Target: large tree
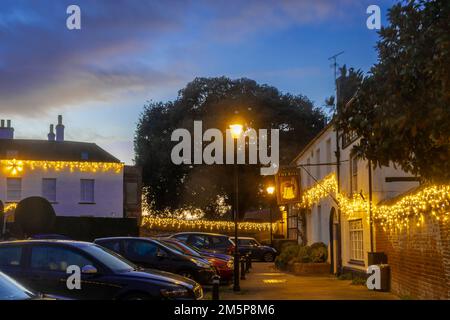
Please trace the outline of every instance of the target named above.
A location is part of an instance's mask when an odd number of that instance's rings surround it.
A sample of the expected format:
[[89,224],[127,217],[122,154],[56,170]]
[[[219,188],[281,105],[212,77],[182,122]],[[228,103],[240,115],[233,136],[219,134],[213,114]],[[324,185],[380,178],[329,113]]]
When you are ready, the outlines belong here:
[[[174,165],[171,160],[171,150],[178,143],[170,141],[173,130],[180,128],[188,129],[192,134],[194,121],[199,120],[203,121],[203,131],[209,128],[217,128],[224,132],[232,120],[238,117],[245,122],[247,126],[256,129],[280,129],[280,164],[288,164],[302,147],[322,129],[325,123],[325,118],[322,112],[314,107],[312,102],[304,96],[298,95],[283,94],[273,87],[266,85],[260,85],[249,79],[232,80],[225,77],[218,78],[196,78],[180,91],[176,100],[169,102],[151,102],[145,106],[137,127],[135,141],[136,164],[143,166],[143,181],[148,190],[147,201],[156,210],[173,209],[189,207],[200,208],[210,216],[218,215],[221,200],[231,205],[233,185],[233,165]],[[263,190],[268,178],[261,177],[259,165],[240,165],[239,200],[240,214],[251,208],[257,208],[267,203]]]
[[362,138],[355,150],[360,156],[370,159],[377,165],[387,165],[391,162],[398,164],[404,170],[420,176],[425,180],[438,181],[450,181],[450,4],[449,0],[433,1],[418,0],[398,3],[391,8],[388,16],[390,24],[380,31],[380,39],[377,44],[379,60],[372,68],[370,73],[364,80],[354,100],[338,113],[340,126],[345,131],[354,131]]

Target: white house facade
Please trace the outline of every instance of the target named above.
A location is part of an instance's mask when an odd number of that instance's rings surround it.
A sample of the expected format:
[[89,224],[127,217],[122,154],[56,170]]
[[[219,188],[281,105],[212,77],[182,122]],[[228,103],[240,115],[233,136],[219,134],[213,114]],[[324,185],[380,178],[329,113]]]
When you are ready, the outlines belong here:
[[47,140],[34,140],[14,139],[13,129],[8,121],[6,127],[3,120],[0,129],[0,199],[6,208],[14,207],[20,200],[33,196],[45,197],[51,203],[57,216],[123,217],[124,207],[124,165],[116,158],[98,146],[93,143],[73,142],[64,140],[64,127],[62,123],[62,117],[59,117],[55,135],[51,125]]
[[[418,179],[403,171],[393,166],[369,169],[368,161],[359,159],[353,156],[352,147],[357,143],[358,139],[347,135],[336,134],[335,126],[331,123],[309,143],[291,163],[299,168],[301,175],[301,183],[303,194],[301,204],[290,207],[290,215],[299,217],[301,223],[297,223],[298,232],[290,232],[290,238],[297,238],[299,243],[304,242],[309,245],[316,242],[322,242],[328,245],[329,251],[328,259],[332,266],[333,273],[337,273],[346,269],[365,272],[368,266],[368,252],[376,252],[376,244],[373,227],[371,233],[370,212],[370,205],[374,206],[384,200],[392,198],[418,185]],[[287,222],[292,224],[292,219]]]

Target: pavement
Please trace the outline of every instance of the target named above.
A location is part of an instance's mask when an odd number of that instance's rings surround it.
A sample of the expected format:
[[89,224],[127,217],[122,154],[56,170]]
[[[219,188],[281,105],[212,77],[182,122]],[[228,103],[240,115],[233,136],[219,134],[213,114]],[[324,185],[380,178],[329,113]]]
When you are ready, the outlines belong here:
[[[220,299],[223,300],[395,300],[399,298],[391,293],[369,291],[365,285],[353,285],[350,280],[340,280],[332,275],[316,275],[300,276],[280,271],[275,268],[273,263],[262,263],[256,262],[252,264],[252,269],[246,276],[246,280],[241,280],[241,291],[236,293],[232,291],[232,286],[220,286]],[[207,291],[205,298],[211,299],[211,293]]]

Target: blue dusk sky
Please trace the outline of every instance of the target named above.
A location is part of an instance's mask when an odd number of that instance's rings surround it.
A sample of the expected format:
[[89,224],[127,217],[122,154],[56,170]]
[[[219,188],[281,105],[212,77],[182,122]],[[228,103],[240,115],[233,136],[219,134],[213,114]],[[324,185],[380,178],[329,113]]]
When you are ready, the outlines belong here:
[[[386,13],[395,1],[357,0],[186,0],[182,1],[108,0],[0,0],[0,119],[12,119],[16,138],[46,139],[49,123],[55,123],[58,114],[63,114],[67,140],[94,142],[130,165],[133,158],[133,139],[136,123],[146,101],[165,101],[175,99],[179,90],[196,77],[226,76],[232,78],[246,77],[276,87],[283,92],[306,95],[319,107],[323,106],[325,98],[333,94],[333,71],[327,57],[345,50],[338,63],[368,71],[377,60],[375,45],[378,38],[377,31],[366,28],[366,8],[373,3],[381,7],[382,22],[386,24]],[[66,29],[67,7],[76,3],[81,9],[81,30]]]

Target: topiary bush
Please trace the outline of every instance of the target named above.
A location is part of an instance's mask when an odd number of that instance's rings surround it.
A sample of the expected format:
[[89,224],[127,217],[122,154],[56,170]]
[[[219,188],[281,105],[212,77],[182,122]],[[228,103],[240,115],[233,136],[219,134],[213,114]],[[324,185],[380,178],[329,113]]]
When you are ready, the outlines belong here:
[[321,242],[313,243],[310,247],[310,256],[311,262],[319,263],[328,261],[327,260],[328,253],[328,249],[325,244]]
[[280,253],[276,259],[275,262],[276,267],[280,269],[286,269],[289,263],[293,263],[297,262],[302,263],[310,263],[308,262],[319,263],[326,262],[328,253],[327,247],[324,243],[320,242],[319,243],[315,243],[310,246],[294,245],[285,246]]
[[275,264],[277,268],[281,269],[285,269],[287,266],[289,262],[290,262],[297,257],[300,246],[298,245],[288,245],[290,246],[285,246],[275,260]]

